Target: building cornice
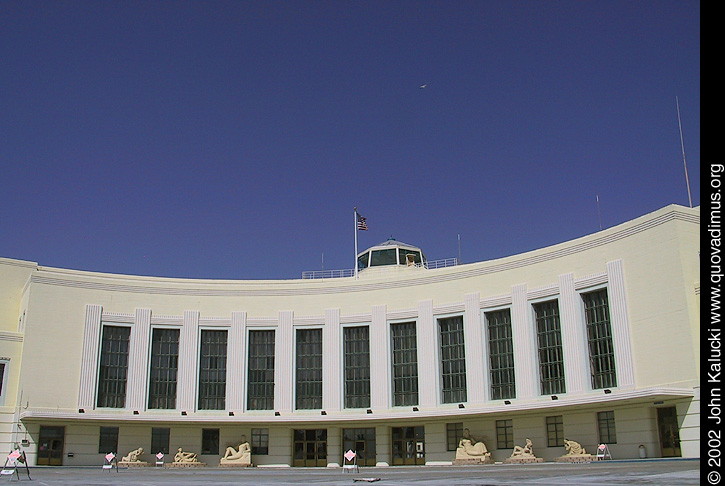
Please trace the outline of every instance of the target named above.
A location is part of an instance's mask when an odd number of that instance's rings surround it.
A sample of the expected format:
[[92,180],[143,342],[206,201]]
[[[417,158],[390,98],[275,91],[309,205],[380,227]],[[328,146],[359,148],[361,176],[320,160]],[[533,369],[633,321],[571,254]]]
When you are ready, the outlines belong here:
[[483,276],[539,264],[605,246],[673,221],[682,221],[699,225],[699,208],[692,209],[673,205],[600,232],[548,247],[494,260],[418,272],[414,276],[393,274],[373,279],[344,278],[323,280],[210,280],[131,276],[39,267],[39,271],[31,276],[31,284],[47,285],[104,291],[162,295],[232,297],[263,297],[335,294],[386,290],[441,283]]
[[131,410],[86,410],[82,413],[76,410],[27,410],[19,412],[19,420],[24,421],[57,420],[62,421],[142,423],[202,424],[207,423],[281,425],[295,423],[343,423],[350,422],[363,423],[401,420],[461,418],[519,412],[523,413],[577,407],[601,407],[606,404],[617,405],[691,398],[696,396],[695,390],[686,388],[654,387],[644,389],[614,390],[609,394],[594,392],[569,396],[561,395],[554,401],[548,396],[526,401],[513,399],[509,405],[501,401],[479,404],[468,404],[462,409],[457,406],[416,407],[419,411],[412,411],[412,407],[398,408],[367,413],[363,410],[328,411],[323,417],[319,411],[298,411],[276,415],[274,411],[256,412],[234,411],[232,416],[227,411],[207,412],[189,412],[184,416],[177,410],[165,412],[159,411],[140,411],[137,415]]

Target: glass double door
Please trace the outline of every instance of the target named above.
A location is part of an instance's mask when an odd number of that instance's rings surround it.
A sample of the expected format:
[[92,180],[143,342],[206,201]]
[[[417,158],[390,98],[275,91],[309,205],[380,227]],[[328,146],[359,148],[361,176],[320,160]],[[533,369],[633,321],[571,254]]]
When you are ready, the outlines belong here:
[[392,441],[392,461],[393,465],[425,465],[425,451],[424,426],[416,426],[414,427],[399,427],[391,429]]
[[298,467],[327,467],[327,429],[295,429],[293,435],[293,466]]
[[676,409],[675,407],[657,408],[657,418],[662,457],[681,457],[679,430]]
[[343,429],[343,465],[344,463],[344,454],[349,450],[356,452],[356,464],[359,466],[376,466],[376,428],[358,428],[356,429]]
[[40,426],[37,456],[37,465],[43,465],[58,466],[62,465],[62,460],[64,440],[64,427],[60,426]]

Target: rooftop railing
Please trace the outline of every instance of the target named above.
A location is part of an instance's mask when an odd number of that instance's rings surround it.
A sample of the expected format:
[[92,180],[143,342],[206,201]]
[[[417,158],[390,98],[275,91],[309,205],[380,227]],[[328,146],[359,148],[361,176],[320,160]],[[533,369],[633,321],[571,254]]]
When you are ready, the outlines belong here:
[[[342,270],[327,270],[305,271],[302,272],[302,279],[325,279],[349,277],[354,277],[354,269],[344,269]],[[435,269],[456,266],[458,265],[458,258],[447,258],[449,259],[431,260],[415,265],[418,268]],[[390,267],[393,268],[399,267],[396,265]],[[385,268],[381,266],[372,268]]]

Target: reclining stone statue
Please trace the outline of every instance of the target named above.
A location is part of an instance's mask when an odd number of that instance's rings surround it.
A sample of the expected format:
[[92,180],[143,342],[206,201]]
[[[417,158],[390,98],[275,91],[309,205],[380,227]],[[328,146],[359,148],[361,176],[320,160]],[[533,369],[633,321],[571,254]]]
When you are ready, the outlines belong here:
[[123,456],[120,462],[123,463],[134,463],[141,462],[139,458],[144,452],[144,448],[140,447],[130,452],[125,456]]
[[251,449],[249,444],[244,436],[242,436],[242,441],[236,450],[234,447],[227,447],[224,455],[220,460],[220,465],[228,464],[229,465],[251,465]]
[[197,454],[189,452],[184,452],[180,446],[177,452],[174,457],[174,463],[195,463],[199,462],[197,458]]

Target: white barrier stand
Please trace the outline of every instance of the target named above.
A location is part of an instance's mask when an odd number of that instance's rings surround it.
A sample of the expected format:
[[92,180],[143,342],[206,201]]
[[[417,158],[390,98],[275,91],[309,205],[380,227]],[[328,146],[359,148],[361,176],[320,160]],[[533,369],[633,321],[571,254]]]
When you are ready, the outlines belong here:
[[601,460],[606,460],[607,458],[612,461],[612,457],[607,445],[605,444],[599,444],[597,450],[597,452],[596,457],[598,461]]
[[102,467],[103,470],[108,470],[110,473],[114,466],[115,466],[117,473],[118,471],[118,465],[116,457],[114,453],[110,452],[104,456],[105,461]]
[[17,464],[20,463],[25,466],[26,473],[29,481],[33,479],[30,476],[29,469],[25,452],[16,449],[11,452],[6,459],[4,466],[0,472],[0,476],[11,476],[16,473],[18,480],[21,480],[20,473],[18,467],[23,468]]
[[157,467],[163,467],[164,465],[164,454],[160,452],[156,454],[156,463],[155,463]]

